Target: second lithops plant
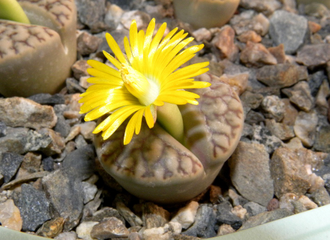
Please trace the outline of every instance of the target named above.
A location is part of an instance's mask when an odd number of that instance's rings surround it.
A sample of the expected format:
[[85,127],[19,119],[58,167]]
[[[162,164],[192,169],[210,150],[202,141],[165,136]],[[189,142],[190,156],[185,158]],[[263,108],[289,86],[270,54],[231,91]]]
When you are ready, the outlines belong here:
[[[87,80],[93,84],[82,96],[82,102],[81,113],[87,113],[84,119],[88,121],[103,117],[94,131],[96,133],[95,144],[98,157],[105,170],[127,190],[140,198],[165,203],[186,201],[194,197],[206,189],[216,177],[223,164],[235,149],[239,141],[243,125],[243,110],[239,98],[229,85],[214,80],[212,76],[205,74],[209,62],[197,63],[180,68],[180,66],[192,58],[202,49],[204,45],[195,45],[184,49],[194,38],[184,38],[188,35],[182,31],[173,30],[163,38],[166,27],[165,22],[153,37],[155,26],[154,18],[150,23],[146,31],[138,31],[135,20],[131,25],[129,37],[124,39],[126,55],[122,53],[118,45],[109,33],[105,36],[116,58],[104,51],[106,57],[113,65],[115,69],[103,63],[92,60],[87,61],[93,67],[87,70],[92,77]],[[193,79],[204,73],[204,81],[197,81]]]
[[306,5],[308,4],[315,3],[319,3],[325,5],[326,7],[330,9],[330,1],[328,0],[297,0],[295,1],[299,4],[301,3]]
[[[71,67],[76,58],[76,12],[74,0],[60,0],[56,1],[46,0],[20,0],[19,3],[28,17],[30,24],[17,22],[8,20],[0,20],[0,93],[6,96],[29,96],[38,93],[49,93],[53,94],[57,92],[61,89],[66,78],[70,75]],[[5,0],[1,4],[14,5],[13,0]]]
[[174,7],[175,13],[177,18],[184,22],[189,23],[192,27],[197,28],[205,28],[220,27],[227,23],[235,12],[239,4],[240,0],[173,0]]

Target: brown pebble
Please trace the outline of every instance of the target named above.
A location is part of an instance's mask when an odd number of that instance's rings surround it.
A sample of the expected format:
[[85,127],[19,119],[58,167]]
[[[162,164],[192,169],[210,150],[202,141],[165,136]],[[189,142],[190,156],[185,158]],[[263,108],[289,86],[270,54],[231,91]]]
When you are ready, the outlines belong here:
[[270,211],[271,211],[275,210],[279,208],[279,203],[278,199],[274,198],[270,200],[267,206],[267,210]]
[[216,34],[211,43],[215,45],[220,51],[221,58],[226,58],[232,61],[236,59],[238,54],[238,48],[235,43],[234,41],[235,37],[235,32],[231,27],[227,25],[221,29],[221,31]]
[[209,191],[210,197],[210,202],[214,204],[218,203],[219,201],[219,194],[220,196],[222,192],[220,187],[218,186],[211,185],[210,188],[210,193]]
[[261,36],[254,31],[253,30],[249,30],[245,32],[244,32],[240,35],[238,36],[238,40],[245,43],[249,41],[252,42],[256,43],[261,42],[262,39]]
[[38,235],[45,236],[43,237],[53,238],[57,236],[58,234],[62,232],[64,223],[65,222],[64,218],[60,217],[59,217],[52,220],[45,222],[42,227],[38,230]]
[[98,238],[103,239],[112,238],[112,239],[117,237],[122,238],[128,237],[129,233],[128,229],[127,229],[122,221],[114,217],[109,217],[111,218],[106,218],[101,222],[93,227],[90,235],[91,235],[92,238]]
[[276,58],[277,62],[277,63],[281,64],[279,63],[285,63],[286,59],[286,57],[284,49],[284,44],[280,44],[280,45],[273,47],[268,48],[268,51]]
[[238,73],[240,74],[230,75],[224,74],[219,78],[219,82],[220,81],[230,85],[237,94],[240,95],[245,91],[248,85],[248,81],[249,75],[248,73]]
[[317,23],[310,21],[308,21],[308,26],[311,33],[315,33],[319,31],[321,29],[321,25]]
[[73,64],[71,68],[73,72],[74,77],[79,80],[80,78],[80,77],[84,76],[88,76],[87,70],[90,66],[88,65],[86,60],[79,60],[77,61]]
[[217,236],[221,236],[229,234],[235,232],[235,231],[232,227],[231,225],[227,224],[222,224],[219,228],[217,235]]
[[265,65],[274,65],[278,64],[276,59],[268,50],[263,44],[251,42],[249,40],[246,45],[245,49],[242,50],[240,57],[241,62],[245,64],[248,67],[261,67]]

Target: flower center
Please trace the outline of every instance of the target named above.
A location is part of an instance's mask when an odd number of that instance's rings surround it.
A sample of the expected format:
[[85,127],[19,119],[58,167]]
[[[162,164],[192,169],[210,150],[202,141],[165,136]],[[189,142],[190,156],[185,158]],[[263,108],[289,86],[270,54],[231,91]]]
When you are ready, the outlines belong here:
[[147,79],[144,75],[127,64],[123,63],[120,70],[121,76],[128,91],[140,101],[140,103],[146,106],[151,104],[155,101],[159,94],[159,86],[153,81]]

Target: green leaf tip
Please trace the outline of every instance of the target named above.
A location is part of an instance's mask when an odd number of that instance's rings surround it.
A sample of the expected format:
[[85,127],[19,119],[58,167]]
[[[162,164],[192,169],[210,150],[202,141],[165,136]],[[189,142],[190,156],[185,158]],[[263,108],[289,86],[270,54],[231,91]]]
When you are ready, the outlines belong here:
[[30,22],[22,8],[19,3],[15,0],[1,0],[0,3],[0,19],[4,19],[22,23],[29,24],[30,24]]

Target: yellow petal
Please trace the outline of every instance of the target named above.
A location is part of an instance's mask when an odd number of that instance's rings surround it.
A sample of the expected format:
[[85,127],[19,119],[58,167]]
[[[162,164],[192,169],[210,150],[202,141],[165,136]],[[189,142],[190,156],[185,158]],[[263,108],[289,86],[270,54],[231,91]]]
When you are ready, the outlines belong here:
[[138,110],[136,114],[137,116],[137,120],[135,128],[135,134],[139,134],[141,129],[142,122],[143,112],[144,114],[144,109],[139,109],[141,110]]
[[135,20],[133,20],[130,27],[129,34],[129,39],[131,47],[132,55],[133,53],[134,58],[138,56],[139,52],[138,51],[138,38],[137,25]]
[[150,109],[151,106],[149,105],[150,106],[146,107],[145,112],[145,117],[147,124],[149,128],[153,128],[154,124],[154,119]]
[[118,70],[116,70],[105,64],[95,60],[88,60],[87,63],[92,67],[95,69],[102,71],[118,78],[120,78],[120,74]]
[[118,102],[102,105],[92,110],[85,115],[85,121],[91,121],[96,119],[104,115],[121,107],[131,105],[135,103],[133,101],[133,103],[129,101],[118,101]]
[[102,122],[97,126],[93,132],[96,133],[103,131],[102,135],[104,139],[108,139],[118,128],[129,116],[138,110],[144,107],[136,105],[135,105],[131,106],[126,106],[117,110]]
[[129,42],[128,38],[125,35],[124,40],[124,46],[128,60],[132,65],[132,63],[134,58],[133,57],[133,56]]
[[115,76],[110,74],[104,71],[98,69],[92,68],[88,68],[87,71],[90,75],[95,77],[106,78],[110,79],[114,77],[117,77]]
[[178,54],[173,58],[171,62],[169,62],[165,68],[162,73],[162,77],[165,79],[166,78],[174,71],[182,65],[194,57],[196,52],[197,52],[203,48],[203,47],[202,43],[201,45],[195,46],[190,47],[184,50]]
[[95,77],[91,77],[87,79],[87,82],[92,84],[96,84],[107,85],[110,87],[118,87],[123,86],[124,83],[121,78],[110,78],[112,79],[106,78]]
[[145,67],[143,72],[145,75],[146,71],[145,70],[147,69],[149,58],[149,51],[152,40],[152,38],[155,26],[155,19],[153,18],[149,24],[147,28],[146,33],[143,49],[143,64]]
[[203,63],[198,63],[187,66],[178,70],[173,73],[167,78],[163,81],[171,82],[172,81],[177,81],[181,79],[194,77],[199,75],[208,71],[209,70],[203,67],[205,67],[209,65],[209,62],[201,62]]
[[108,53],[105,51],[103,51],[104,56],[118,69],[120,69],[121,65],[121,63],[116,59]]
[[159,64],[163,65],[164,67],[165,68],[168,64],[179,52],[180,51],[194,39],[191,37],[184,40],[177,44],[174,42],[173,45],[176,45],[174,48],[167,48],[165,53],[164,51],[165,58],[160,59]]
[[179,105],[183,105],[187,103],[187,100],[183,98],[176,96],[169,95],[167,94],[168,95],[162,94],[164,95],[160,95],[157,99],[158,101],[162,101],[165,102]]
[[160,41],[163,36],[166,29],[166,22],[164,22],[159,29],[153,39],[150,46],[148,57],[149,61],[148,64],[149,67],[152,66],[152,60],[154,57],[155,52],[157,51],[158,47]]
[[115,103],[123,101],[131,103],[129,105],[135,104],[139,104],[138,100],[136,98],[126,91],[123,91],[117,90],[115,91],[108,91],[113,93],[106,94],[102,94],[102,92],[100,91],[95,91],[89,94],[84,96],[79,102],[84,104],[81,107],[81,112],[84,113],[88,112],[97,107],[108,104]]
[[[137,128],[141,129],[141,122],[143,114],[143,109],[142,109],[138,111],[132,116],[127,125],[126,128],[124,136],[124,145],[127,145],[131,140],[133,136],[134,132]],[[137,134],[140,132],[136,133]]]
[[112,36],[108,33],[107,32],[105,36],[109,46],[115,55],[121,63],[127,63],[127,61],[124,56],[120,48],[117,43]]

